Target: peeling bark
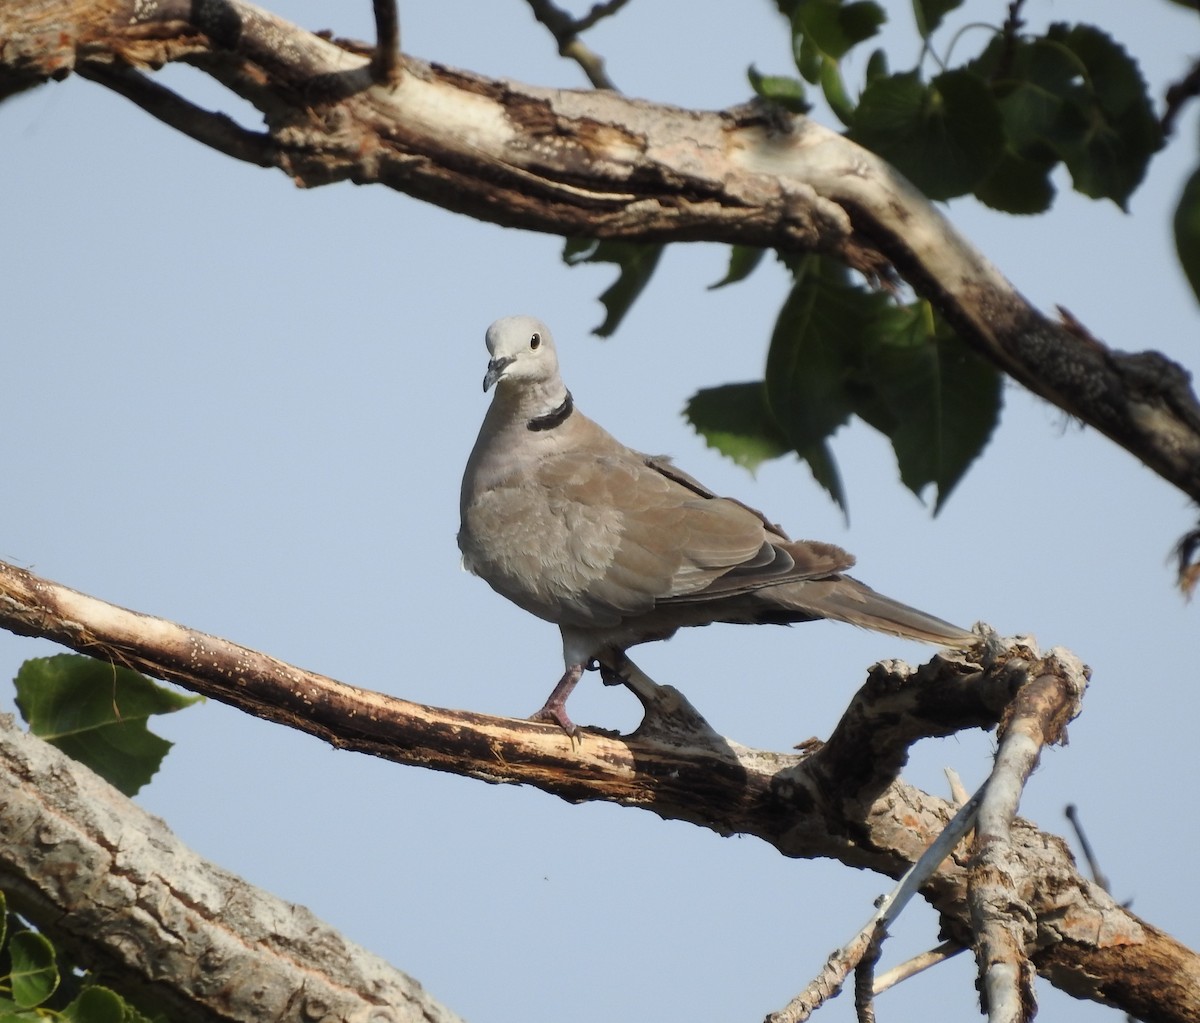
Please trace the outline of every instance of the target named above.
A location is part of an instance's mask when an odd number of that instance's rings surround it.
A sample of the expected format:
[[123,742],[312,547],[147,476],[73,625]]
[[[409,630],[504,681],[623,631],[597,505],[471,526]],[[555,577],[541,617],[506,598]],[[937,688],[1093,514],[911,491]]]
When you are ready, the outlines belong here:
[[[1030,390],[1104,433],[1194,500],[1200,501],[1200,410],[1187,371],[1157,352],[1126,354],[1107,347],[1066,312],[1057,322],[1038,311],[909,184],[879,158],[806,118],[755,105],[718,112],[693,111],[630,99],[609,91],[554,90],[487,78],[403,56],[389,73],[394,84],[380,85],[368,48],[313,35],[241,0],[8,0],[0,9],[0,98],[76,72],[123,94],[161,120],[234,158],[278,168],[306,188],[343,180],[384,185],[456,212],[525,230],[643,242],[706,240],[792,251],[822,250],[873,276],[895,271],[940,308],[969,344]],[[160,87],[142,72],[182,60],[212,75],[263,112],[265,130],[253,133]]]
[[[555,726],[430,707],[346,685],[213,636],[106,603],[0,562],[0,628],[53,640],[72,649],[163,678],[256,715],[309,733],[333,745],[408,764],[497,782],[527,784],[570,801],[603,800],[690,822],[720,833],[754,835],[790,857],[827,857],[894,877],[900,877],[938,836],[955,812],[955,806],[896,780],[905,757],[897,751],[923,736],[996,725],[1029,679],[1055,678],[1068,688],[1082,688],[1084,668],[1066,652],[1039,653],[1017,642],[996,650],[984,643],[969,655],[939,655],[917,670],[897,661],[876,665],[827,745],[805,755],[756,750],[701,730],[691,737],[617,736],[585,729],[575,744]],[[1072,994],[1118,1006],[1143,1020],[1200,1021],[1200,957],[1116,903],[1103,889],[1080,876],[1064,842],[1017,818],[1010,825],[1006,863],[1035,921],[1025,953],[1041,975]],[[944,863],[921,892],[940,914],[945,935],[968,947],[976,941],[968,905],[969,858],[965,850]],[[893,749],[863,770],[848,771],[847,741],[872,720],[862,735],[881,735],[875,750]]]

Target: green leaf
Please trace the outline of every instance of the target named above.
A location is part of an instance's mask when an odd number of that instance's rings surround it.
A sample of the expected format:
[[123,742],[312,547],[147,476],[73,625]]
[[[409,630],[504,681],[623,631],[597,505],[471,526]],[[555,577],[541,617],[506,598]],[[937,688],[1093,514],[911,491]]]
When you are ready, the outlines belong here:
[[62,1010],[62,1019],[71,1023],[125,1023],[129,1006],[119,995],[105,987],[96,985],[85,988],[74,1000]]
[[20,1023],[44,1023],[44,1018],[36,1009],[23,1010],[15,1001],[0,996],[0,1023],[12,1023],[16,1021]]
[[126,795],[132,795],[153,776],[172,744],[149,731],[146,725],[149,715],[173,712],[197,702],[201,697],[176,693],[135,672],[87,657],[66,654],[26,661],[16,677],[17,705],[32,733],[57,746],[63,752],[97,772]]
[[920,35],[926,39],[939,27],[944,16],[961,5],[962,0],[913,0],[914,15]]
[[798,70],[805,81],[814,84],[818,84],[825,59],[824,55],[818,46],[800,30],[793,37],[793,57]]
[[1000,111],[986,83],[978,75],[964,68],[939,74],[927,86],[916,71],[875,78],[864,91],[856,111],[851,138],[887,159],[931,199],[946,199],[969,192],[995,168],[1005,145]]
[[846,88],[841,73],[840,65],[832,59],[824,58],[819,78],[823,93],[831,110],[846,127],[853,125],[856,105]]
[[766,403],[764,383],[748,382],[701,389],[694,394],[685,407],[685,416],[694,429],[704,438],[707,444],[752,472],[763,462],[789,452],[790,446],[771,417]]
[[795,282],[777,318],[768,353],[765,385],[769,412],[787,440],[809,464],[815,477],[845,512],[847,507],[845,494],[826,441],[854,412],[853,381],[862,356],[862,346],[888,302],[885,296],[850,286],[846,269],[818,256],[804,257],[794,268]]
[[996,166],[975,188],[975,196],[994,209],[1015,214],[1042,213],[1051,206],[1056,190],[1050,175],[1060,159],[1061,147],[1070,144],[1070,134],[1064,130],[1064,97],[1071,92],[1080,68],[1077,59],[1065,46],[1044,39],[996,38],[969,67],[972,71],[989,81],[1003,118],[1006,146]]
[[1065,162],[1077,190],[1093,198],[1109,198],[1122,207],[1142,179],[1151,156],[1161,145],[1161,131],[1136,62],[1111,38],[1092,26],[1055,24],[1040,38],[995,39],[969,67],[990,82],[1003,116],[1007,145],[1022,158],[1051,167],[1056,160]]
[[838,468],[830,446],[826,441],[807,447],[797,453],[808,465],[815,482],[822,486],[842,512],[847,523],[849,522],[848,503]]
[[811,104],[807,101],[804,83],[798,79],[788,76],[764,75],[752,64],[747,71],[748,79],[756,95],[769,102],[776,104],[793,113],[803,114],[811,110]]
[[969,349],[924,302],[918,302],[891,318],[892,331],[880,332],[864,358],[857,381],[856,413],[889,436],[904,484],[919,497],[930,483],[938,490],[934,513],[939,512],[973,460],[980,454],[998,420],[1002,397],[1000,373]]
[[730,258],[727,272],[720,280],[709,286],[708,290],[714,290],[744,280],[757,268],[766,253],[765,249],[751,246],[735,245],[730,247]]
[[53,994],[59,983],[59,975],[53,946],[42,934],[27,930],[14,933],[7,944],[11,963],[10,983],[13,1001],[22,1008],[32,1008],[40,1005]]
[[1051,171],[1056,161],[1046,161],[1022,157],[1010,149],[1006,149],[992,172],[974,188],[974,195],[991,208],[1010,214],[1027,215],[1045,212],[1052,205],[1056,190],[1051,178]]
[[1179,260],[1195,295],[1200,299],[1200,169],[1190,176],[1183,189],[1173,220],[1174,239]]
[[919,496],[932,483],[937,489],[935,512],[939,510],[989,437],[999,415],[1001,390],[999,374],[963,344],[923,301],[901,308],[884,295],[851,284],[848,271],[829,260],[811,255],[793,263],[794,284],[777,321],[768,356],[765,389],[768,411],[785,439],[809,462],[815,476],[844,511],[847,503],[827,439],[854,414],[890,438],[903,482]]
[[1071,173],[1075,189],[1092,198],[1109,198],[1125,210],[1128,198],[1141,182],[1151,156],[1162,144],[1161,130],[1136,61],[1108,35],[1089,25],[1066,26],[1057,24],[1048,31],[1047,38],[1068,48],[1079,61],[1080,68],[1064,106],[1061,125],[1072,138],[1069,144],[1060,144],[1060,152]]
[[868,307],[875,298],[849,286],[839,267],[813,255],[802,260],[792,288],[779,313],[771,339],[766,368],[766,393],[769,411],[790,444],[799,452],[821,443],[848,420],[854,408],[846,387],[856,361],[856,350],[873,313]]
[[621,268],[617,279],[599,298],[607,310],[606,320],[593,332],[602,337],[611,336],[653,274],[663,250],[664,245],[581,239],[568,239],[562,256],[567,265],[574,266],[584,263],[615,263]]
[[870,0],[859,2],[843,3],[838,0],[807,0],[797,8],[797,14],[793,19],[793,27],[804,33],[821,52],[837,61],[858,44],[874,36],[886,21],[886,14],[880,5]]
[[865,75],[865,80],[867,84],[879,78],[883,78],[889,75],[889,65],[886,51],[882,48],[878,48],[872,52],[868,60]]
[[1001,111],[1008,145],[1020,154],[1054,152],[1059,145],[1070,141],[1063,128],[1063,108],[1065,100],[1074,91],[1081,69],[1079,61],[1065,45],[1045,39],[996,38],[968,68],[988,81]]

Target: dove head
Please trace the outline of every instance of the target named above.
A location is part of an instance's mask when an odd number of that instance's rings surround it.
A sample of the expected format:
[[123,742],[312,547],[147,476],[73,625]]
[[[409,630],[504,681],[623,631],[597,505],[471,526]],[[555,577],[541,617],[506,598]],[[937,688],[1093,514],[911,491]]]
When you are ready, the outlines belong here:
[[528,316],[513,316],[498,320],[489,327],[486,333],[486,344],[491,357],[483,383],[485,391],[502,381],[520,382],[524,385],[548,385],[556,381],[559,373],[554,341],[548,327],[538,319]]

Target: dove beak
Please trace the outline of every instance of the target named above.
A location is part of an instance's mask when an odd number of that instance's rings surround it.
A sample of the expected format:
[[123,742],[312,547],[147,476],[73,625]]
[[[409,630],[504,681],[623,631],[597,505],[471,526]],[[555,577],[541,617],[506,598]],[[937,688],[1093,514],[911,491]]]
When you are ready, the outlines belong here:
[[496,357],[489,362],[486,374],[483,381],[483,390],[486,392],[502,378],[506,369],[515,361],[513,356]]

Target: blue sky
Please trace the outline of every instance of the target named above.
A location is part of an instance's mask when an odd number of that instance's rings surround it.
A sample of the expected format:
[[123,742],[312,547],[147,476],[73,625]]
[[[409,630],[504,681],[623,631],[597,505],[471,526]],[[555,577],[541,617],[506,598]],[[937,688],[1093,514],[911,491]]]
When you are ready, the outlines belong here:
[[[347,682],[438,705],[520,716],[537,709],[561,671],[558,631],[516,609],[459,569],[455,540],[459,476],[485,409],[483,329],[498,316],[527,311],[551,323],[577,404],[633,447],[668,454],[708,484],[763,509],[796,535],[837,542],[857,554],[863,581],[937,614],[1071,647],[1095,673],[1069,748],[1049,752],[1028,789],[1022,813],[1063,834],[1062,806],[1076,802],[1118,897],[1192,947],[1200,945],[1187,863],[1166,851],[1194,847],[1195,613],[1174,590],[1169,548],[1195,521],[1186,499],[1109,442],[1010,384],[1001,428],[937,519],[900,485],[886,440],[858,424],[833,441],[851,499],[849,526],[799,464],[783,458],[752,477],[707,449],[680,416],[696,388],[759,377],[786,278],[771,260],[741,286],[705,291],[724,272],[725,250],[711,245],[674,246],[615,339],[592,338],[610,269],[563,267],[560,240],[482,225],[373,186],[297,190],[282,175],[235,163],[175,133],[102,88],[74,78],[0,105],[0,211],[10,243],[0,296],[5,313],[4,395],[6,510],[0,557],[93,595],[238,641]],[[867,917],[886,880],[826,862],[791,862],[761,844],[605,805],[572,806],[533,790],[487,786],[342,753],[211,702],[160,724],[177,746],[141,800],[201,854],[318,914],[419,980],[472,1023],[555,1019],[753,1020],[784,1003]],[[1189,108],[1172,148],[1156,160],[1128,215],[1064,190],[1052,215],[1019,220],[958,201],[949,217],[1042,309],[1060,304],[1116,349],[1156,348],[1194,367],[1197,311],[1170,248],[1169,215],[1196,151],[1196,112]],[[652,677],[680,686],[717,729],[743,743],[781,749],[828,731],[875,659],[925,659],[928,649],[824,622],[795,629],[694,629],[637,656]],[[745,66],[786,73],[789,46],[771,3],[689,20],[664,4],[635,3],[589,37],[623,91],[655,100],[713,109],[746,100]],[[426,59],[544,85],[585,85],[521,2],[408,4],[401,11],[405,50]],[[1106,26],[1140,59],[1156,94],[1185,71],[1196,15],[1164,2],[1105,6]],[[965,958],[908,983],[879,1004],[890,1020],[926,1019],[932,997],[947,1015],[974,1011],[973,964]],[[949,765],[973,788],[988,772],[991,737],[969,734],[919,745],[906,779],[941,794]],[[587,677],[570,705],[576,721],[626,729],[637,721],[634,698]],[[370,6],[287,1],[272,8],[307,27],[370,38]],[[885,966],[937,942],[933,914],[914,906],[885,952]],[[202,104],[246,109],[187,68],[163,76]],[[1044,1011],[1070,1022],[1109,1013],[1038,985]],[[1029,23],[1089,17],[1094,4],[1030,0]],[[0,633],[0,672],[51,646]],[[906,4],[892,4],[900,55],[917,56]],[[1005,5],[967,2],[965,18],[998,21]],[[852,1020],[851,1001],[839,998],[822,1018]]]

